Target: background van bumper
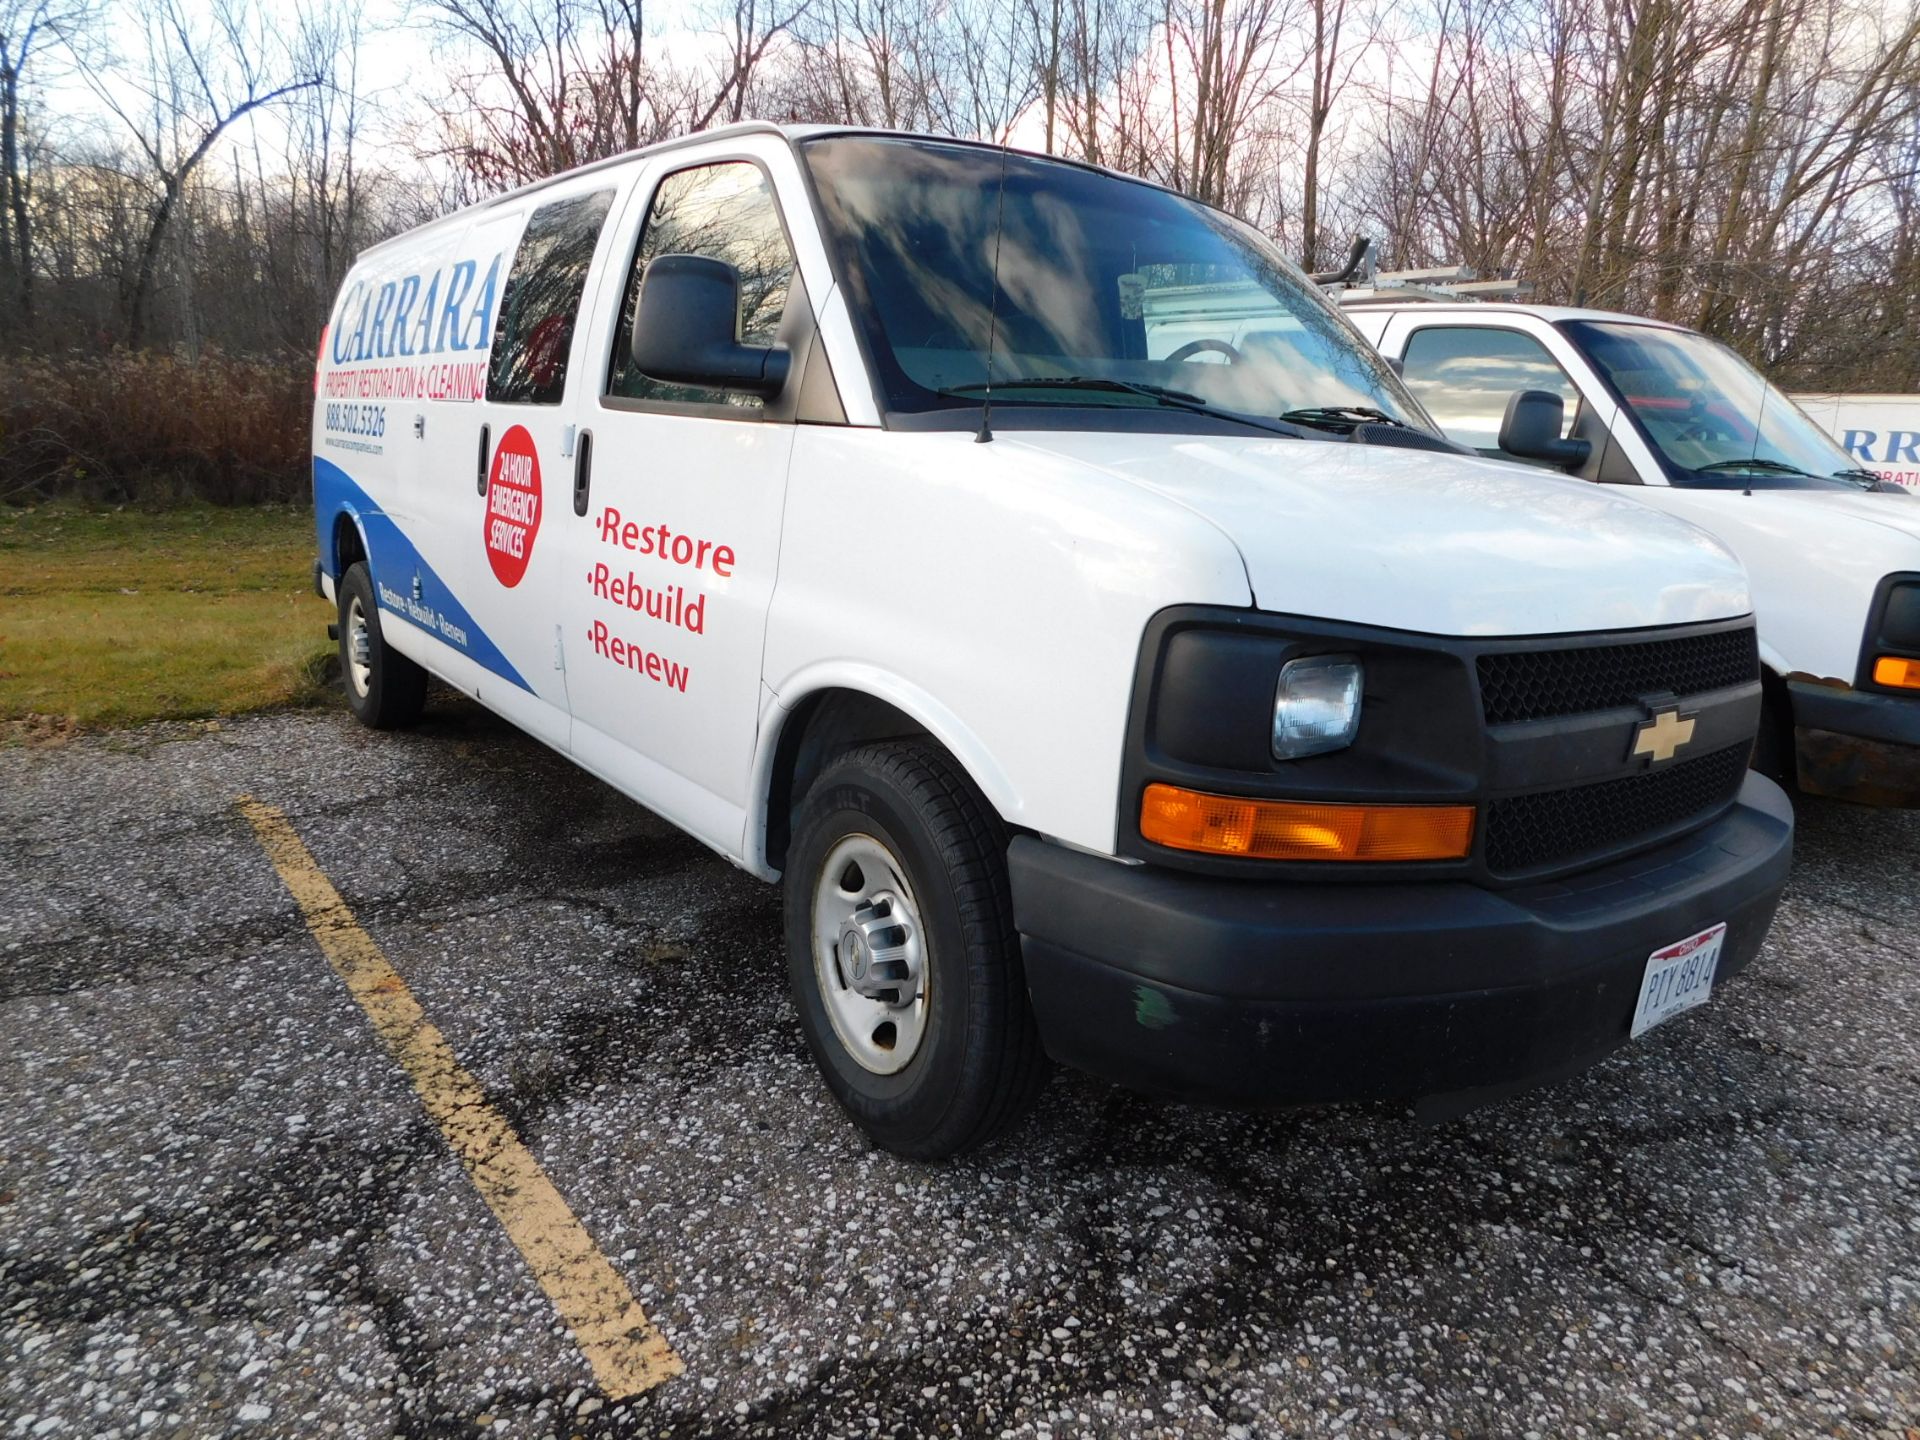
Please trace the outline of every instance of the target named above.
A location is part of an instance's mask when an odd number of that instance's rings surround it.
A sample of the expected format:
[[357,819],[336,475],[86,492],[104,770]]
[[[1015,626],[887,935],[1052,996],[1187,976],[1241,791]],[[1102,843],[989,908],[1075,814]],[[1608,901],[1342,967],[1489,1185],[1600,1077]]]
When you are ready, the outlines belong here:
[[1191,1100],[1247,1105],[1448,1097],[1467,1103],[1582,1069],[1625,1041],[1650,953],[1724,920],[1730,927],[1716,978],[1721,982],[1745,968],[1759,950],[1786,878],[1792,845],[1792,809],[1777,785],[1750,774],[1733,809],[1713,824],[1661,847],[1558,881],[1495,891],[1464,884],[1265,884],[1126,865],[1019,836],[1009,852],[1017,926],[1022,932],[1029,987],[1046,1048],[1057,1060],[1138,1090]]
[[1796,779],[1801,788],[1813,794],[1881,806],[1920,806],[1920,697],[1878,693],[1841,686],[1789,682],[1794,725]]

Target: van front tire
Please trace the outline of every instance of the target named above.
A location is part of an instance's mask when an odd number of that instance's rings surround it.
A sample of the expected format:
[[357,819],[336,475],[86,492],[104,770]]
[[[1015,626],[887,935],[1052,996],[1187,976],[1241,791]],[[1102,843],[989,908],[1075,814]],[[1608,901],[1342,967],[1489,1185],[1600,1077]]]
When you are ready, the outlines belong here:
[[896,741],[863,746],[837,759],[810,789],[798,806],[785,876],[785,907],[791,988],[807,1041],[831,1091],[850,1116],[879,1146],[910,1159],[943,1160],[984,1144],[1024,1116],[1048,1072],[1030,1009],[1005,864],[1007,837],[1003,824],[951,758],[927,741]]
[[339,612],[338,630],[340,662],[349,708],[362,723],[374,729],[395,729],[414,724],[423,710],[428,675],[424,668],[386,645],[368,568],[363,561],[349,565],[337,588]]

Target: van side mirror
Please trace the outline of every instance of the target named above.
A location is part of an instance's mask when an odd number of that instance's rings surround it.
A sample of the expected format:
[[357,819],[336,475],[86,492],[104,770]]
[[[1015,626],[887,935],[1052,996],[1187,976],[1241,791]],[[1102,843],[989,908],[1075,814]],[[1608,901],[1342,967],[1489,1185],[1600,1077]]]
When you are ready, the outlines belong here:
[[635,369],[651,379],[667,383],[742,391],[770,400],[786,383],[791,358],[785,346],[755,347],[739,341],[740,286],[736,267],[715,258],[671,253],[652,259],[643,275],[639,303],[632,330],[630,356]]
[[1498,446],[1503,452],[1520,458],[1543,461],[1568,470],[1585,464],[1591,453],[1591,443],[1584,439],[1560,437],[1565,415],[1564,401],[1558,394],[1540,390],[1522,390],[1514,393],[1508,401],[1498,436]]

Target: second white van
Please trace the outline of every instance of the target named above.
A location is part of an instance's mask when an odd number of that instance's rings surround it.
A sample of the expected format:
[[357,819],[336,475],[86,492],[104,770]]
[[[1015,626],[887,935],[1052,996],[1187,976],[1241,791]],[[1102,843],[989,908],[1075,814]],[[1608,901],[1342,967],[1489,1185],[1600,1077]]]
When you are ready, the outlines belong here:
[[1395,364],[1443,433],[1478,454],[1594,482],[1710,530],[1744,561],[1753,588],[1767,692],[1758,763],[1812,793],[1874,805],[1920,806],[1920,505],[1892,478],[1842,449],[1781,392],[1728,347],[1685,327],[1613,312],[1514,303],[1400,299],[1394,291],[1348,290],[1342,298],[1351,317]]

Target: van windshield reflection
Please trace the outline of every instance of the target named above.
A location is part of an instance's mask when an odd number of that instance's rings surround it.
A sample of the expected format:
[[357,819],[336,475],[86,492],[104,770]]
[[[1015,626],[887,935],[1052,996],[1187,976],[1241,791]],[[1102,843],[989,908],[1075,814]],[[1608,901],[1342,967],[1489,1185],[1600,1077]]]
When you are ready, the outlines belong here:
[[997,424],[1002,407],[1070,406],[1131,416],[1144,427],[1171,409],[1199,410],[1291,434],[1301,425],[1338,433],[1364,422],[1426,426],[1423,415],[1387,366],[1314,287],[1250,226],[1170,192],[1071,164],[974,145],[845,134],[806,141],[801,149],[819,197],[822,221],[892,413],[971,411],[991,378]]
[[1789,399],[1731,349],[1696,332],[1646,324],[1574,321],[1562,327],[1615,391],[1658,454],[1671,480],[1678,485],[1706,488],[1873,488],[1878,477],[1864,470]]

